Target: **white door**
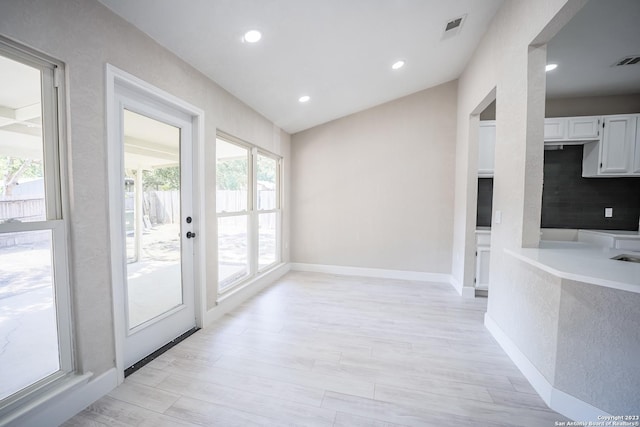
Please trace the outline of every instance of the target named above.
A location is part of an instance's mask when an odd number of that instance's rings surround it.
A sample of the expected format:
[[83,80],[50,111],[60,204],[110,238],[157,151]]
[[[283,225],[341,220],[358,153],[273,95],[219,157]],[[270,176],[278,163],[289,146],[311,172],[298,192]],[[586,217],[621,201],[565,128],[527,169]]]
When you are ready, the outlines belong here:
[[118,146],[120,163],[119,171],[112,170],[120,184],[120,239],[111,242],[121,249],[119,259],[111,261],[122,266],[114,281],[114,286],[122,286],[123,303],[119,315],[124,320],[123,361],[126,369],[184,333],[195,327],[194,265],[195,218],[193,208],[193,157],[191,117],[182,112],[123,88],[116,87],[114,124],[119,136]]

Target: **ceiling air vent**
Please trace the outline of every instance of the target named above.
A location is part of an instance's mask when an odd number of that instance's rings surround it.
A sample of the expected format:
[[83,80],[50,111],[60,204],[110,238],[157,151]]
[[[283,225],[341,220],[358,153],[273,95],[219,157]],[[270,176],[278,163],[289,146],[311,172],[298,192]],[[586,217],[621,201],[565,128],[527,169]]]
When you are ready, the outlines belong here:
[[639,63],[640,61],[640,55],[634,55],[632,56],[628,56],[623,58],[616,62],[613,66],[633,65]]
[[442,38],[444,40],[453,37],[459,33],[465,20],[466,14],[461,16],[450,20],[446,23]]

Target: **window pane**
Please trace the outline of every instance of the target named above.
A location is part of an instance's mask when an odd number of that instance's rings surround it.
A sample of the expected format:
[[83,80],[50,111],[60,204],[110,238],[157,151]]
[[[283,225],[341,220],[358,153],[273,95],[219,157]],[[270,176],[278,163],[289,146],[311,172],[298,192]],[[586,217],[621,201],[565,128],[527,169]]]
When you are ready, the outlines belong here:
[[180,166],[180,129],[176,127],[125,109],[123,128],[124,132],[125,194],[125,223],[127,258],[127,284],[128,328],[133,328],[161,315],[183,303],[181,251]]
[[43,151],[41,105],[41,74],[39,70],[4,57],[0,56],[0,222],[23,222],[44,220],[46,216],[43,164]]
[[129,263],[137,261],[137,256],[135,232],[136,228],[136,214],[135,181],[135,171],[125,169],[125,176],[124,180],[125,190],[124,194],[125,198],[124,202],[125,216],[126,251],[127,259],[127,263]]
[[248,259],[248,215],[240,215],[236,216],[218,218],[218,277],[221,290],[229,286],[238,279],[248,274],[249,270]]
[[217,212],[239,212],[248,210],[249,153],[248,149],[225,141],[217,138],[216,153],[216,202]]
[[259,214],[259,236],[258,240],[259,252],[259,269],[262,269],[278,261],[277,250],[276,229],[277,231],[277,213],[269,213],[265,214]]
[[52,266],[52,231],[38,231],[0,233],[0,347],[0,400],[60,370],[53,271]]
[[257,196],[258,210],[271,210],[277,208],[277,160],[258,154],[257,173]]

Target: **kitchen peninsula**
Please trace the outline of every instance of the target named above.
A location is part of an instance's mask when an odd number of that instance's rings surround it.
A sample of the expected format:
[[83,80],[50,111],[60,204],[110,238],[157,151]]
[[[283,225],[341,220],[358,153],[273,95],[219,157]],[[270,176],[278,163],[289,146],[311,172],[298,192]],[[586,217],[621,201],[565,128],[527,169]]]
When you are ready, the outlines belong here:
[[[503,288],[489,296],[485,324],[547,403],[573,407],[575,411],[575,419],[588,419],[602,415],[621,413],[627,408],[640,408],[640,395],[637,391],[640,378],[640,263],[615,260],[610,258],[623,254],[640,256],[640,252],[604,247],[577,241],[541,241],[539,248],[505,249],[500,261],[507,266],[505,279],[491,284]],[[503,306],[503,310],[491,310],[494,304]],[[627,237],[633,236],[633,232],[621,233]],[[615,389],[615,396],[605,395]],[[610,402],[604,408],[602,402]]]

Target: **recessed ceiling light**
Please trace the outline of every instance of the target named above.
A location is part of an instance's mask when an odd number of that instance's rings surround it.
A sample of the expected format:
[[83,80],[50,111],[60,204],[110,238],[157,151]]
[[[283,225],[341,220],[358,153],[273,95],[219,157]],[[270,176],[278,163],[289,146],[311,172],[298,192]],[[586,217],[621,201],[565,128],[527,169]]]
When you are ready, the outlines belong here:
[[260,32],[256,30],[250,30],[244,34],[243,41],[250,43],[254,43],[260,40],[262,36]]
[[551,71],[557,68],[558,66],[558,64],[552,63],[546,65],[545,70],[547,72]]
[[405,61],[403,60],[398,60],[392,65],[392,69],[396,70],[401,68],[405,65]]
[[311,99],[310,96],[306,95],[303,95],[297,100],[301,103],[305,103],[309,101]]

